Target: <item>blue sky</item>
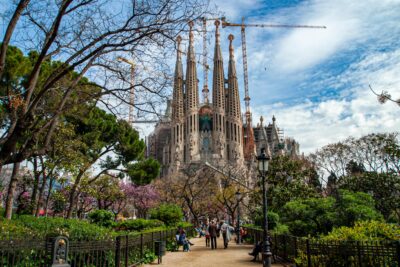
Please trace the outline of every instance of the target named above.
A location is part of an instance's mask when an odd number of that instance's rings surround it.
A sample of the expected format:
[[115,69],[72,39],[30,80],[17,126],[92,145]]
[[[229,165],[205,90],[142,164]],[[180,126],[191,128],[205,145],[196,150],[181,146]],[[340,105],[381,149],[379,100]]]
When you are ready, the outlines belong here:
[[[255,122],[262,114],[269,122],[274,114],[277,118],[278,124],[285,130],[285,134],[295,138],[300,142],[301,150],[307,153],[329,143],[341,140],[351,135],[356,137],[373,132],[400,131],[400,107],[393,103],[382,105],[377,102],[375,97],[367,87],[370,83],[376,91],[388,90],[395,98],[400,98],[400,1],[385,0],[381,1],[361,0],[352,1],[348,0],[270,1],[242,0],[225,1],[221,0],[213,0],[212,4],[218,6],[230,22],[240,22],[242,16],[246,17],[246,21],[256,23],[327,25],[327,30],[250,28],[246,29],[251,104]],[[241,61],[240,29],[224,29],[235,34],[236,55],[239,73],[242,77]]]
[[[285,135],[296,138],[300,143],[301,151],[308,153],[324,145],[341,140],[349,136],[357,137],[373,132],[383,132],[400,131],[400,107],[393,103],[379,104],[369,89],[370,83],[376,91],[388,90],[395,98],[400,98],[400,0],[296,0],[292,1],[274,0],[267,1],[247,0],[211,0],[211,7],[215,7],[226,16],[228,21],[240,23],[242,16],[250,23],[304,24],[328,26],[326,30],[248,28],[246,32],[249,75],[249,85],[254,124],[262,114],[267,122],[275,115],[278,123],[285,131]],[[227,36],[231,33],[235,35],[234,46],[242,100],[244,96],[240,32],[240,28],[224,28],[221,33],[221,41],[226,67],[228,58],[228,45]],[[147,134],[153,129],[153,125],[136,125],[142,134]],[[201,53],[201,35],[197,35],[196,53]],[[214,40],[212,36],[209,45],[209,57],[213,57]],[[202,87],[202,68],[198,65],[198,75],[200,79],[200,91]],[[0,13],[4,12],[5,6],[0,5]],[[210,71],[209,82],[210,89],[212,80]],[[213,29],[210,21],[209,30]],[[171,57],[172,70],[174,64]]]

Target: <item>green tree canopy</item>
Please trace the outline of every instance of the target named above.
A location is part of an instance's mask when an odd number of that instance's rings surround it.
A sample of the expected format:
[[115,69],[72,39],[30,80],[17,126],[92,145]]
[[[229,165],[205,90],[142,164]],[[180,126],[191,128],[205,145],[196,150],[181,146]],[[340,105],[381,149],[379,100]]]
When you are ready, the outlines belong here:
[[158,207],[154,208],[150,210],[150,215],[151,219],[155,219],[159,220],[163,222],[167,225],[175,225],[180,222],[182,221],[183,217],[182,209],[178,205],[170,204],[162,204]]
[[285,204],[281,212],[281,221],[289,227],[289,230],[292,234],[300,236],[325,234],[331,231],[333,227],[346,226],[353,226],[357,221],[370,220],[381,220],[382,216],[374,207],[374,200],[367,194],[359,192],[355,193],[345,190],[339,190],[339,195],[337,200],[332,197],[325,197],[302,199],[291,201]]

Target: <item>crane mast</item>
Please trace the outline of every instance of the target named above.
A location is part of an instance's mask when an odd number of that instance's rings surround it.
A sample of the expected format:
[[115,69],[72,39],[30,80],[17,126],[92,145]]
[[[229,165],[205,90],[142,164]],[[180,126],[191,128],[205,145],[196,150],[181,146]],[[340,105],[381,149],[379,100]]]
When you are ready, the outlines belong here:
[[245,99],[244,97],[245,102],[246,114],[250,114],[250,101],[248,83],[248,74],[247,59],[247,55],[246,42],[245,33],[244,18],[242,18],[241,34],[242,48],[242,53],[243,69],[244,79]]
[[203,64],[203,89],[202,91],[203,95],[203,99],[206,104],[209,104],[209,100],[208,79],[208,73],[209,67],[207,63],[207,19],[205,18],[203,18]]
[[250,108],[250,100],[248,82],[247,52],[246,45],[245,27],[277,28],[297,28],[320,29],[325,29],[325,26],[299,25],[277,24],[245,24],[244,17],[242,17],[242,23],[232,23],[228,22],[224,19],[222,19],[222,27],[241,27],[242,48],[242,52],[243,70],[244,79],[245,99],[244,97],[246,111],[245,114],[245,124],[244,122],[245,130],[244,139],[245,151],[244,155],[246,160],[252,160],[255,149],[255,143],[253,130],[252,125],[252,118]]

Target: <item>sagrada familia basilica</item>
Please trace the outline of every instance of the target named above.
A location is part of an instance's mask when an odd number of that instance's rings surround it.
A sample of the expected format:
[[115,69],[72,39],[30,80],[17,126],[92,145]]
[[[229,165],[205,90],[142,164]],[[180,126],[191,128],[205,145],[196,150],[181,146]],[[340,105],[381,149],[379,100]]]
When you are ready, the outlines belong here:
[[168,104],[164,118],[158,122],[153,133],[147,138],[148,150],[148,156],[158,159],[162,166],[160,175],[164,176],[178,171],[189,164],[203,164],[207,162],[216,166],[229,165],[239,168],[250,168],[254,165],[255,157],[262,147],[268,148],[272,156],[278,154],[286,154],[294,156],[299,155],[299,145],[295,140],[283,137],[283,132],[277,127],[275,117],[272,118],[272,122],[265,126],[262,116],[257,126],[252,125],[250,111],[246,112],[242,118],[237,72],[232,42],[234,38],[233,35],[229,35],[229,57],[227,79],[224,71],[219,28],[220,22],[216,20],[214,59],[213,64],[212,103],[208,99],[208,88],[205,83],[203,90],[204,103],[200,104],[196,62],[194,47],[193,23],[189,24],[190,28],[186,62],[186,72],[183,71],[182,54],[180,45],[182,38],[178,35],[177,42],[177,55],[174,79],[173,98]]

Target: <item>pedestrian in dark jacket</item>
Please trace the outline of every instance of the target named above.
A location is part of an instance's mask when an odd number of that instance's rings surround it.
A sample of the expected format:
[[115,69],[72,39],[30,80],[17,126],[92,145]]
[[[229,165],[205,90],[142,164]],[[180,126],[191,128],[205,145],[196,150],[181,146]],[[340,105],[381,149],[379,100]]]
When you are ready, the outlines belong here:
[[217,248],[217,240],[216,242],[217,236],[217,227],[216,222],[212,221],[209,226],[209,230],[208,230],[210,235],[211,243],[211,248],[212,250]]

